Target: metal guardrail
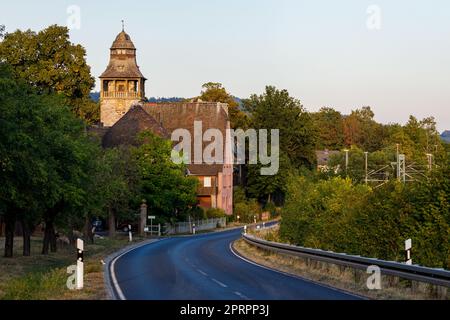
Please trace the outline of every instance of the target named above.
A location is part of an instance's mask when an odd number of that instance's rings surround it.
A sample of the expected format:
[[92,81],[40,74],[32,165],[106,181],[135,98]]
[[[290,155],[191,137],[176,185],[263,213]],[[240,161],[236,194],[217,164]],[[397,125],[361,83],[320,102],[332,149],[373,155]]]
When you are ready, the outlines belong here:
[[374,265],[379,267],[382,274],[394,276],[415,281],[423,282],[441,286],[450,287],[450,270],[430,268],[416,265],[408,265],[398,262],[381,260],[377,259],[339,253],[317,249],[313,249],[286,244],[273,242],[261,239],[249,234],[243,234],[243,239],[248,243],[270,251],[298,256],[314,260],[321,261],[352,268],[366,270],[368,266]]

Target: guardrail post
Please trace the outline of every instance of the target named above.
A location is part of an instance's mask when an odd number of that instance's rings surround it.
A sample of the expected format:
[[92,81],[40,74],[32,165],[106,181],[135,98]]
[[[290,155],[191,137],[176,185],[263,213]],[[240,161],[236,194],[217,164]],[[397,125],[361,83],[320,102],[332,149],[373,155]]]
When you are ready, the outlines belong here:
[[80,239],[77,239],[77,257],[76,278],[76,289],[80,290],[83,288],[84,284],[83,278],[84,274],[84,254],[83,256],[84,248],[84,241]]
[[412,265],[411,251],[412,247],[412,239],[409,239],[405,241],[405,252],[406,262],[404,262],[408,265]]

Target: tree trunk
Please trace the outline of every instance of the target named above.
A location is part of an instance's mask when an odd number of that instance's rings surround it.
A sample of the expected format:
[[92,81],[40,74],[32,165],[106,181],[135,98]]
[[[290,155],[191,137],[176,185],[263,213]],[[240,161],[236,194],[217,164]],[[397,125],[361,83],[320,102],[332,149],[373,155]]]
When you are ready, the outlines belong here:
[[42,254],[47,255],[49,252],[49,248],[51,252],[56,252],[56,237],[52,219],[45,222],[45,227],[43,245]]
[[114,238],[116,234],[115,218],[115,214],[113,209],[110,208],[109,211],[109,218],[108,222],[109,226],[109,236],[110,238]]
[[8,258],[14,257],[13,256],[13,247],[14,241],[15,221],[15,217],[6,215],[5,218],[5,247],[4,256]]
[[47,226],[47,223],[45,223],[44,235],[43,244],[42,253],[43,255],[47,255],[49,252],[50,238],[49,234],[49,230]]
[[45,226],[43,245],[42,254],[47,255],[49,252],[49,247],[51,252],[56,252],[57,250],[56,233],[55,235],[54,222],[57,215],[63,210],[64,206],[64,202],[65,201],[61,200],[52,207],[47,210],[44,216]]
[[89,216],[86,216],[85,220],[84,233],[85,237],[89,242],[89,243],[93,244],[94,242],[94,234],[92,231],[92,225],[91,225]]
[[21,222],[22,226],[23,246],[23,256],[30,256],[31,254],[31,230],[30,226],[27,222],[22,220]]
[[50,251],[53,253],[57,252],[57,244],[56,233],[54,227],[53,221],[51,222],[50,243]]
[[3,226],[4,222],[3,221],[3,217],[0,216],[0,237],[3,237]]

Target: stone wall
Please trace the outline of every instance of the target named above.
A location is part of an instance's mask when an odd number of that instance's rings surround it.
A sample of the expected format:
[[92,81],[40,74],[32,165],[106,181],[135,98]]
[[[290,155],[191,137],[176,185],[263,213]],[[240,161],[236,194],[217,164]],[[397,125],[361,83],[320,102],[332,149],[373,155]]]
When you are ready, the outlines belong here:
[[113,98],[100,98],[100,120],[104,127],[111,127],[127,113],[131,106],[139,102],[139,100],[128,99],[118,98],[117,99]]

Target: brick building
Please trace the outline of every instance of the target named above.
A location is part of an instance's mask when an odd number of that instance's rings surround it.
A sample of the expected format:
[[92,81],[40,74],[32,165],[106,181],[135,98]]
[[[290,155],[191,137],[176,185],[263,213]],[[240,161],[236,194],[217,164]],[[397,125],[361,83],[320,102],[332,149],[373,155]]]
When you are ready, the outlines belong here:
[[[100,77],[101,83],[100,106],[102,127],[98,130],[103,136],[102,144],[106,147],[112,147],[123,144],[133,144],[137,135],[144,130],[149,130],[163,137],[170,139],[172,132],[177,129],[187,129],[194,138],[194,121],[202,121],[203,132],[209,129],[219,129],[225,139],[229,123],[228,105],[220,103],[198,101],[174,103],[149,103],[145,101],[145,78],[140,71],[136,58],[136,49],[129,35],[123,30],[116,38],[110,49],[110,61],[105,71]],[[201,164],[188,164],[189,175],[198,177],[200,184],[197,194],[199,205],[206,208],[222,208],[227,214],[232,215],[233,165],[229,164]],[[230,157],[226,153],[230,150],[224,142],[224,157]],[[203,141],[203,147],[208,144]]]

